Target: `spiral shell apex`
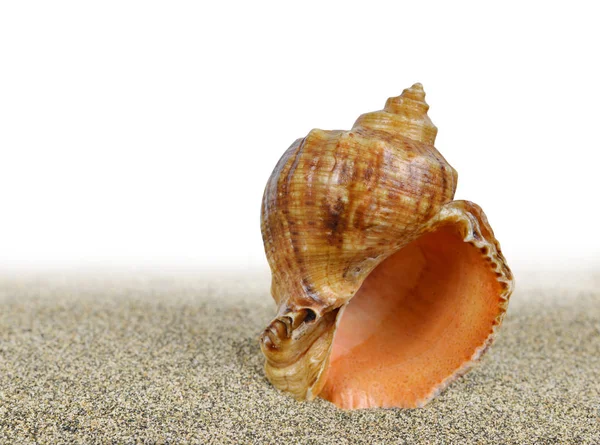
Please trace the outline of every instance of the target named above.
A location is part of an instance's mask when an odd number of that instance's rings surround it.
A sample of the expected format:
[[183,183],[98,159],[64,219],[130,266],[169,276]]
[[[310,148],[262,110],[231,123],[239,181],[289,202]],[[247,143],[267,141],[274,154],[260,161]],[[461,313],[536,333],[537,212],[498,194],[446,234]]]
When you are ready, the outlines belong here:
[[312,129],[306,137],[296,140],[281,157],[267,183],[262,203],[261,229],[272,276],[271,292],[279,311],[260,337],[261,348],[266,358],[265,371],[272,384],[302,401],[320,396],[345,409],[376,407],[421,407],[443,390],[451,381],[467,371],[490,345],[503,318],[513,286],[513,278],[482,209],[469,201],[453,201],[458,175],[434,146],[437,129],[427,115],[428,107],[422,85],[417,83],[397,97],[388,98],[383,110],[360,115],[350,131]]

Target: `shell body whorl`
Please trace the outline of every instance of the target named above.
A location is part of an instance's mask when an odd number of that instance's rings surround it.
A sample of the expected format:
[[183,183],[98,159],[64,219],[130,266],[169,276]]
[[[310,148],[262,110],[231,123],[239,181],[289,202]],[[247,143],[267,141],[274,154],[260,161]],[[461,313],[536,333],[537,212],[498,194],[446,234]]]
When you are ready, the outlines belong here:
[[[278,162],[267,184],[262,202],[261,225],[266,254],[272,271],[272,295],[279,307],[278,315],[261,336],[261,346],[266,358],[266,373],[276,387],[291,392],[297,399],[312,399],[324,389],[328,399],[343,407],[384,406],[374,398],[365,404],[336,400],[335,382],[327,377],[337,328],[341,321],[348,302],[355,296],[371,272],[387,259],[432,230],[446,222],[437,221],[453,199],[457,183],[457,173],[433,146],[437,130],[427,115],[428,108],[421,85],[417,83],[398,97],[388,99],[384,110],[363,114],[349,131],[326,131],[313,129],[306,137],[295,141]],[[502,278],[511,283],[509,269],[502,267]],[[487,237],[494,237],[485,220]],[[503,264],[503,258],[492,260]],[[391,402],[393,407],[404,403]],[[352,388],[339,391],[353,392]]]

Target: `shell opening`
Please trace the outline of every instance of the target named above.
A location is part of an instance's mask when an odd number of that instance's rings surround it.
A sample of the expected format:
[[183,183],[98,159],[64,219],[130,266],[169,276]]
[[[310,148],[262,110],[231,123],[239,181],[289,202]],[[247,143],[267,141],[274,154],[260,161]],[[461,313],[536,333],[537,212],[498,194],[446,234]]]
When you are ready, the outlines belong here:
[[461,374],[488,344],[495,327],[500,321],[504,312],[502,283],[498,278],[487,251],[465,241],[459,227],[447,224],[422,236],[388,258],[372,271],[345,309],[335,335],[326,382],[321,396],[346,409],[374,407],[418,407],[430,400],[454,378]]

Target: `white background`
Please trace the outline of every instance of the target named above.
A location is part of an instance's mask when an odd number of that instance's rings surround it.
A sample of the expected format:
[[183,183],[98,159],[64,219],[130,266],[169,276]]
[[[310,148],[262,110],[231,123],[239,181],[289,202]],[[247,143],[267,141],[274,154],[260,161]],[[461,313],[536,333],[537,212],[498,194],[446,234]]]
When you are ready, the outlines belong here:
[[473,2],[199,2],[32,2],[3,2],[0,11],[0,264],[2,268],[154,265],[199,268],[266,267],[260,234],[259,215],[263,187],[278,158],[290,144],[313,128],[348,129],[361,113],[382,108],[387,98],[418,81],[424,83],[432,119],[439,129],[436,146],[460,174],[457,198],[471,200],[483,206],[513,268],[592,268],[600,265],[598,225],[600,96],[600,27],[593,3]]

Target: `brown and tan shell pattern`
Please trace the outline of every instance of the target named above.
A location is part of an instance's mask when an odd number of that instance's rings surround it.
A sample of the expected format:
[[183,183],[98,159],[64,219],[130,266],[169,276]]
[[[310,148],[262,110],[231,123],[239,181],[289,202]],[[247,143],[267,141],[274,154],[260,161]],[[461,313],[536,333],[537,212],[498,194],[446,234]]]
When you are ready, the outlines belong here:
[[321,396],[346,409],[373,407],[419,407],[431,399],[465,371],[485,352],[502,320],[513,285],[513,278],[483,211],[469,201],[453,201],[458,175],[433,145],[437,130],[428,117],[423,88],[417,83],[397,97],[389,98],[383,110],[361,115],[350,131],[313,130],[304,138],[295,141],[278,162],[266,186],[262,205],[261,226],[265,249],[272,273],[272,295],[278,306],[278,314],[261,335],[261,346],[266,359],[265,372],[273,385],[302,401]]

